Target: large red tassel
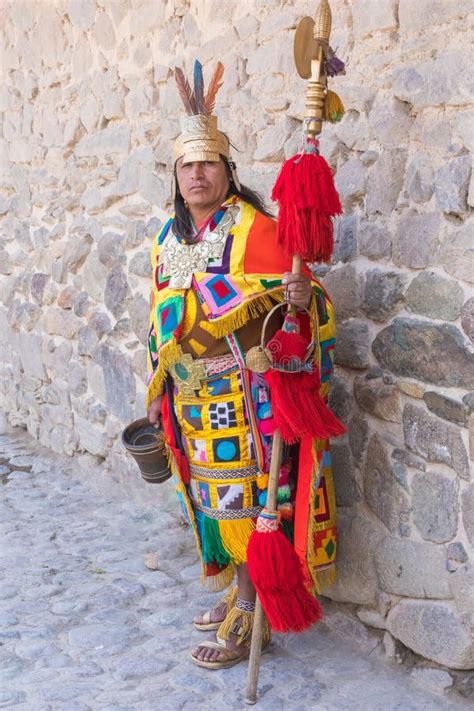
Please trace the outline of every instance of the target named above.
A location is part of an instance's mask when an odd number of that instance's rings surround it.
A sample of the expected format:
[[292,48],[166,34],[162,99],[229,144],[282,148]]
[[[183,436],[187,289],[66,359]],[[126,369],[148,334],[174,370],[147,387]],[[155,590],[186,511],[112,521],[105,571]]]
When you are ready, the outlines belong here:
[[[282,329],[278,330],[266,346],[272,355],[274,367],[267,371],[264,376],[269,386],[274,427],[280,431],[282,438],[286,443],[293,443],[308,435],[320,439],[338,436],[345,432],[345,427],[329,408],[320,394],[321,383],[319,370],[314,363],[309,364],[305,363],[308,344],[305,338],[295,331],[291,332]],[[284,325],[292,318],[287,316]]]
[[250,537],[247,552],[247,560],[249,575],[258,595],[271,628],[277,632],[302,632],[320,619],[323,613],[319,603],[306,588],[299,558],[290,542],[278,528],[278,518],[276,513],[263,509],[257,521],[257,527]]
[[298,255],[304,260],[312,262],[321,261],[326,262],[330,260],[334,246],[332,217],[342,213],[341,203],[334,184],[333,172],[327,162],[318,152],[318,140],[308,138],[303,152],[287,160],[283,165],[272,192],[272,200],[279,202],[278,231],[278,242],[288,256]]

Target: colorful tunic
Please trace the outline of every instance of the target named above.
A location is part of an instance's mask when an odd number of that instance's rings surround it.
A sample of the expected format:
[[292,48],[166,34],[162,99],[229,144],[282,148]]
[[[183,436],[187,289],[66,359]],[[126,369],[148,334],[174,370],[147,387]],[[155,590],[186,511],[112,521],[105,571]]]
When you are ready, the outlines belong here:
[[[284,300],[282,273],[291,270],[291,263],[283,256],[276,243],[276,223],[236,197],[227,200],[215,214],[198,244],[189,245],[172,233],[170,219],[152,243],[153,284],[148,351],[149,380],[147,403],[164,394],[162,409],[163,424],[177,490],[185,515],[193,529],[203,566],[203,577],[211,590],[220,590],[231,582],[235,566],[245,562],[248,541],[258,515],[265,503],[272,444],[271,394],[263,377],[246,369],[245,351],[259,344],[263,318],[274,305]],[[336,551],[335,504],[328,442],[305,438],[297,446],[285,447],[278,497],[284,528],[302,561],[309,582],[317,589],[332,578]],[[322,393],[326,396],[335,342],[333,307],[323,287],[315,279],[309,318],[301,317],[303,329],[311,326],[318,331],[320,347],[316,355],[321,369]]]

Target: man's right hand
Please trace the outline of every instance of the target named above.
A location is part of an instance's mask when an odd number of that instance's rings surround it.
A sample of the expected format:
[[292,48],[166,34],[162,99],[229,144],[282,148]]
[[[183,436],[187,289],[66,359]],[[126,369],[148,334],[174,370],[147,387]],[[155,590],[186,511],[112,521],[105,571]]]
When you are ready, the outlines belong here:
[[153,425],[157,424],[159,420],[161,415],[161,411],[163,396],[158,396],[151,402],[148,411],[148,418],[151,424]]

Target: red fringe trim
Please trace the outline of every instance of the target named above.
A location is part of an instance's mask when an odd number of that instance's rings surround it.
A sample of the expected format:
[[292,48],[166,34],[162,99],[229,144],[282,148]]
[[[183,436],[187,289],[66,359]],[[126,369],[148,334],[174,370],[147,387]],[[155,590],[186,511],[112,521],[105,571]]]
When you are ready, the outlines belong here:
[[323,613],[319,603],[306,588],[299,558],[291,544],[281,531],[267,533],[254,531],[250,538],[247,553],[247,561],[250,578],[256,589],[271,628],[277,632],[302,632],[322,618]]
[[334,184],[333,172],[324,158],[320,155],[307,153],[294,156],[286,161],[283,165],[272,192],[272,200],[279,202],[278,233],[278,242],[288,257],[298,254],[305,261],[330,261],[334,245],[332,217],[342,213],[341,203]]

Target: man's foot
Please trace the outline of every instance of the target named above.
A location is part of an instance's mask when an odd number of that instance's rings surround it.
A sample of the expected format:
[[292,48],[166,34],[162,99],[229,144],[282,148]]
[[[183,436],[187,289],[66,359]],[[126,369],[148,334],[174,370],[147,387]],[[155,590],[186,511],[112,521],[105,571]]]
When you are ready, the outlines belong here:
[[237,634],[231,634],[229,639],[225,640],[218,637],[217,633],[214,633],[202,644],[192,650],[191,655],[192,659],[196,664],[212,669],[226,668],[234,665],[247,658],[249,654],[250,648],[248,643],[237,643]]
[[237,587],[235,586],[230,589],[224,598],[220,601],[210,610],[202,614],[197,616],[193,619],[193,623],[196,629],[200,631],[210,631],[217,630],[226,617],[229,611],[235,604],[237,597]]
[[[231,667],[249,656],[254,617],[255,603],[237,599],[235,606],[228,612],[218,631],[201,644],[192,650],[191,655],[193,662],[198,665],[210,669],[218,669]],[[262,649],[269,645],[270,639],[270,630],[265,619],[262,640]]]
[[201,631],[213,630],[214,628],[216,631],[225,618],[227,613],[227,604],[225,601],[221,601],[220,603],[206,612],[193,618],[193,623],[196,628]]

